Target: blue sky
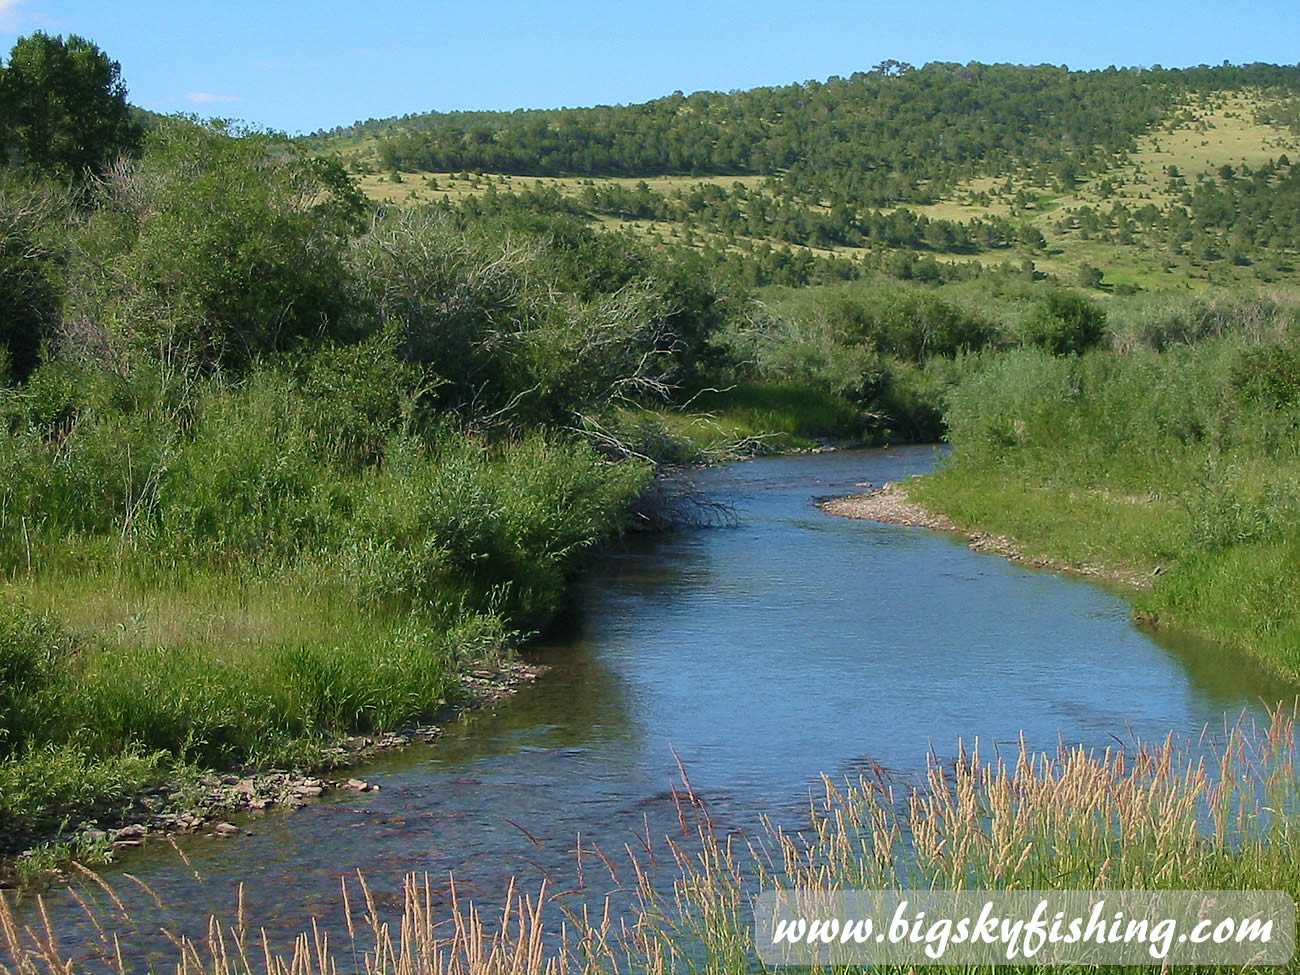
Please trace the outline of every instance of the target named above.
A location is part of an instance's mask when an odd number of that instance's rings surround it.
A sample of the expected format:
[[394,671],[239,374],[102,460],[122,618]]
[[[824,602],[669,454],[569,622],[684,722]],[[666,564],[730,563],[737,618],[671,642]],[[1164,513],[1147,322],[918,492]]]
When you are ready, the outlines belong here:
[[475,2],[392,3],[381,0],[204,3],[93,0],[0,0],[0,53],[6,54],[16,37],[36,30],[89,37],[121,64],[132,102],[154,110],[223,116],[297,133],[367,119],[431,110],[570,106],[641,101],[674,91],[729,90],[850,74],[891,58],[920,65],[928,61],[1050,63],[1079,68],[1262,61],[1294,64],[1300,53],[1300,5],[1293,0],[1263,0],[1233,12],[1225,3],[1103,0],[1079,5],[998,1],[953,3],[798,0],[707,3],[670,1],[629,5],[560,0],[551,3]]

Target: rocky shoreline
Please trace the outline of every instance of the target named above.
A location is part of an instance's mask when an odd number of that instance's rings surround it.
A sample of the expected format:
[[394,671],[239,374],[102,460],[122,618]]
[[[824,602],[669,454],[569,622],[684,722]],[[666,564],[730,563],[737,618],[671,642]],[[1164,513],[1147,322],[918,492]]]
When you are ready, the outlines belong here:
[[967,536],[969,547],[975,551],[995,555],[1033,567],[1100,578],[1134,588],[1149,589],[1152,585],[1150,577],[1141,571],[1119,567],[1074,563],[1042,556],[1028,556],[1021,546],[1010,538],[981,531],[968,531],[959,527],[946,515],[932,512],[908,498],[905,486],[897,482],[890,482],[864,494],[821,499],[816,503],[826,514],[883,523],[961,533]]
[[[310,771],[271,769],[242,774],[209,772],[195,780],[166,782],[138,796],[128,808],[113,816],[80,822],[55,837],[30,836],[29,849],[57,844],[67,853],[62,859],[108,862],[115,850],[138,847],[151,840],[177,834],[205,833],[217,837],[234,837],[247,831],[228,820],[240,813],[273,809],[297,809],[331,792],[376,792],[381,786],[353,776],[334,776],[330,773],[357,766],[371,756],[420,742],[429,743],[441,737],[446,726],[465,713],[495,706],[544,674],[548,667],[516,660],[468,671],[461,679],[462,697],[438,712],[429,724],[400,728],[377,736],[353,736],[324,749],[322,766]],[[0,888],[10,886],[22,874],[21,861],[31,854],[19,854],[0,873]],[[53,883],[66,878],[56,866],[46,874]]]

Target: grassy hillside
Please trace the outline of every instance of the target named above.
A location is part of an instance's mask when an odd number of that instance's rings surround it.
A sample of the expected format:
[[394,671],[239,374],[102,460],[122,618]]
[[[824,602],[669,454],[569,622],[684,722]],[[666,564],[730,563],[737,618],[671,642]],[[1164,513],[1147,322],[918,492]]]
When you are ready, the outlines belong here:
[[[1260,66],[1161,72],[1079,72],[1010,66],[926,65],[778,89],[664,99],[641,106],[564,111],[417,116],[351,127],[313,138],[316,147],[341,152],[367,195],[384,203],[478,209],[482,204],[574,212],[595,224],[732,261],[755,284],[801,284],[878,272],[922,281],[968,277],[990,268],[1013,268],[1099,291],[1164,290],[1294,282],[1299,241],[1290,207],[1297,182],[1286,163],[1300,154],[1294,116],[1297,69]],[[575,172],[560,165],[584,139],[625,146],[639,140],[663,156],[637,166],[613,152]],[[1232,221],[1247,195],[1270,216],[1271,231],[1263,236]],[[838,259],[823,271],[773,270],[768,248],[796,255],[805,266]],[[467,168],[433,171],[419,167],[431,161],[462,163]],[[694,147],[691,165],[674,155],[675,141]]]

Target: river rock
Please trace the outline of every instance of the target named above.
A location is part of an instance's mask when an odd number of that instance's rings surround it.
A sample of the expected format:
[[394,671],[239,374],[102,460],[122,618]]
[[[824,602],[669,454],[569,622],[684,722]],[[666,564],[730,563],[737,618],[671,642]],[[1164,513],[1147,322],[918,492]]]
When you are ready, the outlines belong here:
[[214,834],[220,837],[227,837],[235,835],[241,832],[240,828],[228,822],[219,822],[213,826],[213,830]]

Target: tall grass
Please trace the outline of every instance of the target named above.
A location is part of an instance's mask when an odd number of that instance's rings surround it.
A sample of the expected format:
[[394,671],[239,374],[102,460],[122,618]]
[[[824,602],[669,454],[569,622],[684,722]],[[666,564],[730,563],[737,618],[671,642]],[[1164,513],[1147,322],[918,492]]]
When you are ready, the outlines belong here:
[[[827,780],[799,831],[769,827],[750,838],[717,829],[685,779],[680,799],[682,834],[668,840],[669,863],[637,862],[630,909],[574,902],[572,891],[522,895],[514,884],[495,910],[460,895],[439,907],[428,878],[407,877],[398,909],[385,913],[363,879],[342,880],[343,930],[328,931],[315,923],[285,950],[274,950],[239,903],[227,919],[211,918],[204,938],[173,937],[177,971],[194,975],[250,975],[254,972],[318,975],[353,969],[371,973],[602,973],[683,971],[738,974],[764,970],[755,955],[750,904],[763,890],[1046,889],[1262,889],[1300,893],[1294,722],[1279,711],[1265,730],[1230,728],[1217,754],[1194,759],[1173,742],[1117,747],[1100,754],[1064,748],[1055,754],[1035,754],[1023,747],[1010,761],[984,759],[977,745],[946,764],[932,759],[924,784],[904,790],[879,770],[842,785]],[[56,935],[38,908],[36,925],[24,926],[7,902],[0,901],[0,974],[33,975],[67,971]],[[107,892],[116,910],[90,908],[101,958],[110,971],[132,971],[131,921],[106,883],[86,873]]]
[[[311,763],[326,740],[345,733],[384,730],[428,716],[453,697],[466,662],[495,656],[555,612],[584,551],[618,528],[649,474],[643,464],[612,464],[581,443],[543,431],[486,441],[444,422],[413,417],[415,389],[390,388],[405,372],[347,367],[344,384],[330,368],[337,356],[391,358],[383,343],[337,351],[326,349],[295,371],[262,365],[241,379],[175,373],[156,360],[121,375],[61,360],[36,371],[29,385],[0,391],[0,604],[0,822],[8,845],[72,818],[126,803],[131,791],[181,762],[223,766]],[[57,771],[95,768],[86,781],[118,782],[96,798]],[[54,787],[40,785],[43,767]]]

